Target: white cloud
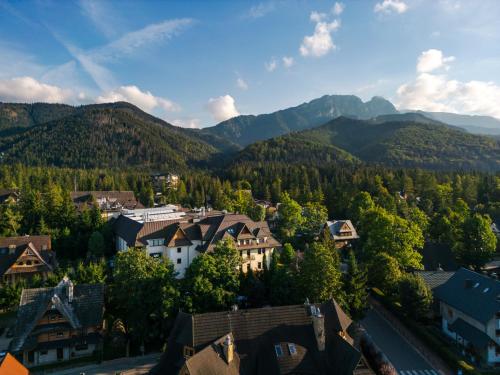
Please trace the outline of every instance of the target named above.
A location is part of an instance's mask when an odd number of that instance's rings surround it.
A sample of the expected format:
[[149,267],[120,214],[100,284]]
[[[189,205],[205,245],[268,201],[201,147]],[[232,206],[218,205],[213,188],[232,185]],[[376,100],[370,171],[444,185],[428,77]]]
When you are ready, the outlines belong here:
[[207,108],[213,117],[216,121],[220,122],[239,115],[240,114],[237,109],[235,105],[235,101],[233,97],[229,95],[226,95],[215,98],[210,98],[207,104]]
[[200,120],[196,118],[181,118],[177,119],[169,120],[170,123],[176,126],[182,127],[185,128],[200,128]]
[[158,108],[160,108],[167,112],[178,111],[180,110],[180,106],[165,98],[154,96],[151,92],[147,91],[143,92],[137,86],[132,85],[128,86],[122,86],[110,91],[104,93],[96,98],[96,103],[102,103],[124,101],[129,102],[148,112]]
[[295,62],[293,57],[284,56],[282,59],[284,67],[289,68],[294,65]]
[[246,16],[250,18],[254,18],[254,19],[263,17],[264,16],[271,12],[275,9],[275,5],[274,2],[268,2],[266,3],[260,3],[250,8]]
[[274,58],[273,57],[270,61],[264,64],[267,71],[269,72],[273,72],[277,67],[278,63],[276,59]]
[[37,102],[60,103],[64,103],[73,102],[74,94],[71,90],[43,83],[31,77],[26,76],[2,80],[0,80],[0,101],[9,102]]
[[422,52],[418,59],[417,66],[417,71],[421,73],[431,72],[437,69],[442,68],[448,69],[450,67],[446,64],[455,60],[454,56],[444,57],[442,51],[435,49],[429,49],[429,50]]
[[407,11],[408,10],[408,6],[404,1],[400,0],[383,0],[383,2],[376,3],[374,8],[374,12],[379,13],[386,13],[388,14],[394,12],[401,14]]
[[332,9],[332,13],[337,16],[338,16],[343,12],[345,8],[345,4],[337,2],[336,2],[333,7]]
[[327,14],[325,13],[321,13],[316,11],[312,11],[310,15],[310,20],[313,22],[320,22],[324,20],[327,16]]
[[248,85],[246,81],[243,79],[244,78],[238,77],[236,83],[237,87],[243,90],[248,90]]
[[307,57],[307,56],[320,57],[325,55],[332,50],[337,49],[332,39],[331,33],[340,27],[340,21],[336,19],[331,22],[325,21],[319,21],[325,18],[318,16],[316,13],[313,17],[313,12],[310,17],[312,21],[316,22],[314,34],[310,36],[305,36],[299,50],[302,56]]
[[420,70],[416,78],[413,82],[407,83],[400,86],[397,91],[398,97],[398,107],[401,109],[416,109],[430,111],[444,111],[471,114],[477,114],[488,115],[500,118],[500,106],[497,105],[500,101],[500,86],[493,82],[489,82],[472,80],[467,82],[462,82],[453,79],[449,79],[446,74],[435,74],[429,73],[436,64],[430,66],[427,72]]
[[99,31],[109,38],[116,35],[115,24],[115,20],[117,12],[112,9],[108,9],[103,1],[91,0],[80,0],[79,4],[83,14],[96,26]]

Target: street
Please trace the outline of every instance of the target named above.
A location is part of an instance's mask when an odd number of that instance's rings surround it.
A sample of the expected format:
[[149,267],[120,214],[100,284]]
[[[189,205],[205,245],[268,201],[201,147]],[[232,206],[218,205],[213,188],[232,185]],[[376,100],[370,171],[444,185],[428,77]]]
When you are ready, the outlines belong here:
[[400,375],[438,375],[438,372],[429,364],[427,360],[422,357],[412,345],[402,336],[393,327],[381,314],[374,309],[370,309],[361,323],[376,344],[389,359]]
[[148,354],[150,355],[127,358],[122,358],[103,362],[100,364],[95,364],[72,368],[70,369],[46,371],[42,374],[65,375],[78,375],[82,374],[89,375],[114,375],[118,374],[123,375],[138,375],[147,374],[151,368],[155,366],[158,363],[161,353]]

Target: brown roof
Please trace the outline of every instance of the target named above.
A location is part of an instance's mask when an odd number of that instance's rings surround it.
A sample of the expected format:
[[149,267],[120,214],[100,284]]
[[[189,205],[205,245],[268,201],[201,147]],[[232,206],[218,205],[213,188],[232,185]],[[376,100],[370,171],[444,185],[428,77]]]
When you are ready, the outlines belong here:
[[[35,257],[39,258],[43,262],[38,266],[32,266],[30,272],[50,272],[55,264],[55,254],[51,249],[51,241],[50,236],[22,236],[18,237],[6,237],[0,238],[0,277],[7,273],[13,273],[10,269],[21,255],[29,248],[33,252]],[[11,245],[15,247],[14,251],[10,250]],[[25,272],[20,270],[17,272]]]
[[[338,316],[340,307],[334,301],[319,305],[325,321],[326,347],[324,351],[319,351],[312,324],[311,305],[301,305],[270,307],[244,310],[207,313],[194,315],[179,313],[168,341],[169,350],[162,358],[159,365],[151,374],[177,374],[184,362],[183,351],[184,346],[194,348],[196,354],[188,360],[189,370],[196,374],[297,374],[325,374],[351,375],[360,361],[361,354],[352,346],[352,340],[344,340],[339,334],[338,328],[348,323],[344,315]],[[228,334],[232,334],[240,361],[238,370],[223,362],[214,362],[213,352],[218,349],[213,346]],[[281,346],[283,356],[276,356],[275,345]],[[294,346],[296,353],[291,352]],[[206,372],[200,372],[202,368]]]
[[[200,248],[200,251],[212,251],[216,243],[225,238],[230,238],[234,239],[241,238],[257,238],[262,239],[267,236],[267,241],[253,246],[257,246],[263,248],[278,247],[282,245],[272,236],[266,221],[256,222],[252,221],[248,216],[239,214],[223,214],[219,215],[206,216],[198,222],[193,222],[193,218],[188,216],[179,219],[171,220],[156,221],[141,223],[122,215],[114,222],[114,232],[126,241],[129,247],[139,246],[143,246],[147,245],[147,240],[154,239],[164,239],[168,247],[181,246],[189,245],[193,241],[205,241],[204,245]],[[181,229],[187,240],[170,243],[178,229]],[[238,237],[245,227],[251,232]]]
[[115,211],[123,208],[126,209],[145,208],[142,204],[138,202],[133,191],[76,191],[69,194],[79,210],[91,205],[93,201],[103,201],[100,205],[99,209],[106,211]]

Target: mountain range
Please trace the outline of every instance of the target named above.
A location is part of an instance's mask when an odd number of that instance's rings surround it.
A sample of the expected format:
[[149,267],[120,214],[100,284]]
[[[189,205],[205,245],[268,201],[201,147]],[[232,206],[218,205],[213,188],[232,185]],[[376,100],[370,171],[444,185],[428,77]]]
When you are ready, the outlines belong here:
[[494,171],[500,170],[499,140],[492,137],[470,134],[470,127],[494,129],[498,120],[489,117],[465,116],[452,114],[415,112],[399,113],[390,102],[380,97],[375,97],[366,102],[353,95],[332,95],[322,97],[301,105],[272,113],[255,116],[246,115],[233,118],[212,127],[201,129],[188,129],[177,127],[144,112],[130,103],[121,102],[72,107],[68,105],[38,103],[32,104],[0,103],[0,162],[7,163],[19,162],[30,165],[50,165],[80,168],[121,168],[130,167],[179,171],[194,167],[207,168],[241,162],[276,162],[308,164],[373,163],[394,167],[419,167],[433,169],[468,169]]

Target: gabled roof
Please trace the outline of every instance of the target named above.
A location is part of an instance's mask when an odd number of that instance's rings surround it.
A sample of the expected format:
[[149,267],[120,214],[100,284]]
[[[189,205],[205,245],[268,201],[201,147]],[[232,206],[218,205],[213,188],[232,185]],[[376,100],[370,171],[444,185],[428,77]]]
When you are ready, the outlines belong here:
[[71,281],[66,278],[53,288],[45,288],[23,289],[17,314],[17,318],[14,328],[14,337],[10,345],[13,352],[16,352],[22,349],[26,341],[38,322],[48,310],[54,308],[65,317],[73,328],[83,328],[101,325],[103,317],[104,301],[104,286],[100,285],[80,284],[73,287],[73,300],[70,302],[68,298],[68,291]]
[[0,358],[0,375],[28,375],[30,374],[29,370],[24,367],[16,358],[9,353],[8,353],[2,358]]
[[[205,368],[204,374],[312,374],[322,374],[351,375],[359,362],[362,355],[353,346],[351,340],[346,340],[340,336],[339,331],[350,326],[350,320],[341,310],[336,302],[331,301],[319,306],[325,320],[326,348],[325,352],[319,352],[313,328],[310,305],[278,306],[244,310],[217,312],[191,315],[180,312],[168,341],[169,348],[152,374],[176,374],[184,362],[182,349],[186,346],[195,349],[196,355],[187,361],[190,362],[200,355],[196,360],[196,368]],[[225,372],[216,370],[210,357],[214,352],[214,343],[229,334],[233,336],[240,362],[240,372]],[[275,345],[280,345],[283,355],[276,356]],[[293,345],[297,353],[291,353],[289,344]],[[226,364],[225,371],[230,368]]]
[[465,339],[470,343],[477,349],[486,349],[489,343],[494,341],[488,336],[488,334],[482,331],[471,325],[462,319],[458,318],[451,324],[447,327],[452,331],[456,333],[461,337]]
[[88,206],[94,200],[99,202],[99,208],[103,210],[118,210],[122,208],[128,209],[143,208],[144,206],[139,202],[137,200],[133,191],[76,191],[70,192],[70,196],[79,209]]
[[[50,236],[21,236],[19,237],[6,237],[0,238],[0,277],[4,275],[28,249],[40,260],[40,265],[31,267],[32,270],[35,269],[40,272],[51,272],[55,261],[55,254],[51,250],[51,243]],[[11,245],[16,249],[12,252],[10,249]]]
[[[358,239],[359,237],[356,230],[354,226],[350,220],[335,220],[331,221],[327,221],[326,224],[334,240],[339,240]],[[351,236],[341,236],[340,234],[345,231],[346,227],[351,232]]]
[[455,272],[453,271],[448,271],[439,270],[435,271],[416,271],[415,274],[421,276],[430,289],[433,290],[439,286],[445,283],[452,277]]
[[495,313],[500,312],[500,282],[494,279],[461,267],[448,281],[434,289],[434,294],[437,299],[453,307],[479,322],[485,324],[495,317]]

